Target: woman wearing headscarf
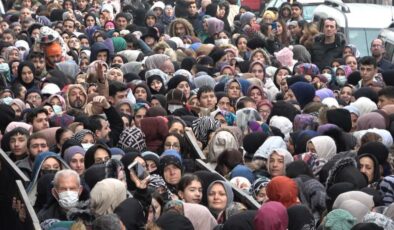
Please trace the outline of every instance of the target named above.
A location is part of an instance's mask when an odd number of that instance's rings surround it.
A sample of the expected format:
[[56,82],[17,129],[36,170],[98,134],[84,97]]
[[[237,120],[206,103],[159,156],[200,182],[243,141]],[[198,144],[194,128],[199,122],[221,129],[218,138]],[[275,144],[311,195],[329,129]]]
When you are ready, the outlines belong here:
[[315,223],[314,218],[310,210],[307,206],[303,205],[293,205],[287,209],[287,212],[289,220],[289,226],[288,230],[296,230],[311,229],[315,229]]
[[35,79],[36,79],[35,74],[35,67],[33,63],[28,61],[24,62],[22,62],[18,67],[18,75],[14,83],[19,83],[23,85],[27,90],[32,89],[38,89],[38,84]]
[[219,224],[223,223],[231,216],[238,213],[242,210],[246,209],[242,204],[234,202],[234,195],[230,185],[226,182],[219,180],[212,182],[209,186],[207,190],[208,202],[208,207],[211,212],[216,219]]
[[373,154],[368,153],[364,153],[358,156],[357,157],[357,164],[360,171],[361,172],[367,176],[368,180],[368,186],[374,188],[376,188],[378,183],[381,179],[381,176],[379,163],[377,159]]
[[193,133],[195,134],[197,140],[201,142],[203,146],[202,147],[203,150],[207,145],[209,141],[209,138],[210,134],[220,127],[220,122],[215,120],[208,116],[204,116],[197,119],[193,121],[192,126]]
[[161,147],[163,146],[163,142],[164,138],[168,135],[167,120],[163,117],[146,117],[141,120],[141,129],[142,131],[145,135],[145,140],[147,147],[148,150],[154,152],[159,153],[162,151]]
[[296,155],[304,153],[306,149],[308,141],[313,138],[317,136],[319,134],[315,131],[311,130],[303,130],[305,131],[295,132],[290,134],[289,143],[288,142],[289,147],[288,148],[290,152],[294,155]]
[[93,188],[90,193],[90,206],[93,214],[97,217],[107,214],[111,214],[118,205],[127,198],[126,196],[127,194],[126,187],[124,183],[117,179],[111,178],[107,178],[97,183]]
[[153,95],[157,94],[161,94],[165,95],[166,91],[166,85],[165,87],[167,80],[167,76],[164,72],[159,69],[153,69],[145,72],[145,78],[147,82],[147,84],[150,90]]
[[231,149],[239,149],[240,145],[240,139],[242,135],[240,129],[236,127],[228,127],[224,128],[220,128],[215,131],[211,139],[208,144],[207,148],[208,152],[207,151],[208,162],[212,163],[216,163],[219,156],[224,150]]
[[138,199],[134,198],[129,198],[124,200],[114,209],[114,213],[118,216],[122,223],[126,228],[127,229],[140,229],[144,227],[146,223],[147,219],[147,208],[143,206],[141,202]]
[[227,81],[224,88],[224,91],[229,98],[230,100],[230,105],[234,107],[236,107],[235,106],[237,99],[243,96],[242,91],[242,86],[238,79],[231,79]]
[[268,184],[271,180],[270,179],[266,177],[262,177],[255,180],[251,187],[251,193],[254,199],[260,204],[261,204],[265,203],[268,199],[267,195],[266,194],[266,189],[268,185]]
[[386,129],[386,123],[385,119],[380,113],[376,112],[370,112],[362,115],[357,119],[357,130],[366,130],[372,128],[382,129]]
[[199,204],[189,203],[185,203],[179,200],[172,200],[167,203],[164,208],[164,213],[171,211],[182,215],[188,218],[192,223],[195,230],[212,230],[216,227],[217,223],[216,219],[213,216],[208,209],[204,206]]
[[287,101],[296,100],[299,104],[301,107],[301,109],[305,107],[308,103],[312,102],[315,96],[315,91],[314,87],[310,84],[305,82],[296,82],[290,86],[284,97],[285,101]]
[[286,166],[293,161],[293,158],[291,154],[285,149],[273,149],[269,155],[268,156],[267,167],[269,172],[271,176],[271,178],[274,178],[278,176],[282,176],[286,175]]
[[269,183],[267,187],[267,195],[269,199],[269,201],[277,201],[281,203],[287,208],[288,208],[293,205],[299,203],[298,194],[298,188],[297,183],[293,180],[285,176],[277,176],[272,179]]
[[254,222],[254,226],[256,230],[287,230],[289,222],[286,207],[282,204],[279,202],[273,201],[269,201],[261,206],[258,211],[255,217]]
[[80,175],[82,175],[85,170],[84,159],[85,154],[85,150],[82,147],[78,146],[73,146],[68,148],[64,151],[64,155],[63,157],[66,162],[70,167],[70,168],[74,170]]

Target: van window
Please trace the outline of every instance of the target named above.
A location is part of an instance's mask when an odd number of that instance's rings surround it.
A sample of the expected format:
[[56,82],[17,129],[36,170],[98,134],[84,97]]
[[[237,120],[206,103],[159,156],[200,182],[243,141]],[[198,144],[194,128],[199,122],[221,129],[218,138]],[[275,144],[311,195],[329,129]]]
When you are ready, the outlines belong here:
[[360,52],[361,56],[365,56],[370,55],[370,44],[373,39],[377,37],[380,31],[380,29],[374,29],[354,28],[349,28],[349,39],[348,43],[353,44],[357,47]]
[[392,44],[388,42],[386,42],[385,49],[386,53],[385,51],[385,58],[390,61],[393,62],[394,60],[394,44]]

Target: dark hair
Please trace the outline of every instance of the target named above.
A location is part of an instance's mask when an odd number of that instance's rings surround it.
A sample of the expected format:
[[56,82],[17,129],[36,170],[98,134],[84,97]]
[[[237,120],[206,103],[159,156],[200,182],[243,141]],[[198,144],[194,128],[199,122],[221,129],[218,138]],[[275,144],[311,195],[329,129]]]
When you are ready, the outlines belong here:
[[243,96],[245,97],[242,97],[237,101],[236,106],[236,110],[239,110],[245,108],[245,104],[248,102],[256,103],[253,99],[247,96]]
[[188,173],[184,175],[183,175],[177,186],[179,192],[180,191],[184,191],[188,185],[189,186],[193,181],[197,181],[201,183],[202,186],[202,184],[201,179],[197,176],[193,174]]
[[20,94],[21,92],[22,87],[24,87],[23,85],[19,83],[16,83],[10,86],[12,87],[10,88],[13,93],[15,98],[17,98],[23,95]]
[[120,82],[116,81],[111,81],[109,84],[109,96],[115,97],[113,96],[115,96],[117,92],[119,92],[127,90],[127,86],[124,84]]
[[9,132],[8,136],[11,138],[11,137],[16,135],[19,134],[26,136],[28,139],[29,135],[29,131],[24,128],[20,127],[17,127],[13,129]]
[[214,92],[214,90],[211,86],[205,85],[201,87],[200,87],[197,93],[197,97],[199,101],[200,100],[200,96],[201,98],[202,93]]
[[101,122],[101,120],[106,120],[100,115],[94,115],[90,117],[89,116],[89,121],[87,126],[86,128],[90,130],[94,133],[98,130],[101,130],[103,128]]
[[58,129],[57,129],[55,133],[55,137],[56,143],[59,143],[62,135],[67,132],[70,131],[72,132],[73,131],[67,128],[60,128]]
[[43,52],[30,52],[29,56],[28,57],[29,60],[33,60],[31,59],[36,58],[42,59],[40,58],[44,59],[45,57]]
[[390,99],[394,99],[394,86],[387,86],[383,88],[378,92],[378,96],[380,97],[383,96],[388,98]]
[[36,107],[38,108],[34,108],[29,112],[27,113],[26,118],[26,123],[28,123],[32,124],[34,119],[35,118],[39,115],[37,114],[46,113],[44,114],[48,115],[48,111],[42,107]]
[[162,150],[164,150],[164,148],[165,142],[168,137],[173,136],[177,138],[179,142],[180,146],[180,148],[179,153],[183,156],[187,155],[186,151],[185,153],[186,147],[185,139],[179,134],[174,132],[170,132],[164,139],[163,144],[163,146]]
[[217,165],[215,169],[218,172],[222,175],[224,175],[224,167],[228,168],[229,172],[230,171],[235,167],[238,165],[243,163],[243,153],[236,149],[227,149],[220,153],[220,154],[217,159]]
[[11,34],[12,35],[14,39],[16,39],[16,35],[14,31],[10,29],[7,29],[3,31],[3,35],[6,34]]
[[[64,19],[62,24],[65,25],[63,24],[67,21],[69,21],[73,23],[73,27],[75,27],[75,21],[74,20],[70,18],[65,18],[67,19]],[[62,35],[64,33],[63,31]],[[72,35],[70,34],[69,34],[70,36]]]
[[186,125],[185,122],[182,120],[178,118],[171,116],[173,117],[169,117],[169,118],[168,126],[169,130],[174,123],[178,123],[182,124],[182,125],[185,129]]
[[29,148],[31,141],[37,139],[44,139],[48,144],[48,142],[44,134],[40,133],[36,133],[38,132],[31,134],[28,139],[27,142],[27,148]]
[[362,57],[359,61],[360,65],[373,65],[375,69],[377,67],[377,63],[375,58],[371,56],[366,56]]

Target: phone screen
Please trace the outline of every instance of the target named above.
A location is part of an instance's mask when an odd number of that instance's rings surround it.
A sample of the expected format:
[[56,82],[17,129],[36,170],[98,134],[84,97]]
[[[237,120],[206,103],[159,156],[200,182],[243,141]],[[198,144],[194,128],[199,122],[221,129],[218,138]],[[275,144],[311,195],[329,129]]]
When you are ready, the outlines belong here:
[[272,30],[276,29],[275,30],[277,29],[277,25],[276,22],[274,22],[271,24]]
[[149,172],[144,169],[144,168],[139,162],[135,161],[129,165],[128,168],[131,172],[132,169],[134,172],[140,180],[142,180],[146,178],[148,175],[149,177]]

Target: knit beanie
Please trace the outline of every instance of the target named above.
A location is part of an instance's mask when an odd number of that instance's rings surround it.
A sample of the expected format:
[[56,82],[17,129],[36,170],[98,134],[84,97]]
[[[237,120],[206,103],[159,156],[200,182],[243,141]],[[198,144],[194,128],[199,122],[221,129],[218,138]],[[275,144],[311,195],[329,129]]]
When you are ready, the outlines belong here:
[[345,109],[339,108],[341,109],[336,109],[328,110],[326,115],[328,123],[334,124],[341,128],[346,132],[348,132],[351,130],[352,126],[351,115],[349,111]]
[[189,84],[189,82],[188,78],[182,75],[177,75],[173,77],[168,81],[167,85],[168,89],[169,90],[177,88],[178,84],[184,81],[188,82]]
[[327,215],[323,224],[324,224],[324,229],[331,230],[348,230],[352,228],[356,223],[356,219],[347,211],[342,209],[336,209],[327,214]]
[[389,156],[389,151],[388,149],[383,143],[379,142],[368,142],[360,147],[358,151],[357,155],[361,155],[367,153],[371,154],[376,157],[380,165],[384,165],[387,164],[388,154]]
[[145,136],[143,132],[138,128],[134,126],[123,130],[119,137],[118,146],[119,147],[123,149],[127,148],[131,148],[130,147],[139,151],[142,151],[146,149]]
[[150,160],[155,162],[156,166],[160,165],[159,164],[160,159],[159,155],[156,154],[156,153],[149,151],[144,151],[146,152],[142,152],[141,155],[142,157],[145,161]]
[[172,164],[173,165],[180,169],[182,171],[183,171],[183,167],[181,158],[179,157],[181,156],[177,156],[174,154],[166,154],[164,152],[160,158],[159,165],[159,170],[161,175],[163,175],[165,167]]
[[315,96],[315,90],[313,86],[311,84],[303,82],[297,82],[290,86],[290,88],[293,92],[297,100],[301,107],[302,108],[309,103],[312,102]]
[[276,58],[282,65],[283,66],[292,66],[293,58],[293,51],[289,48],[286,47],[277,52],[274,52],[274,54]]
[[257,150],[267,138],[269,136],[267,135],[262,132],[253,132],[255,133],[250,133],[246,135],[243,139],[243,147],[246,152],[245,158],[252,159],[254,155]]

